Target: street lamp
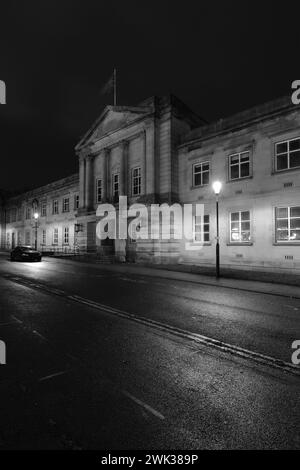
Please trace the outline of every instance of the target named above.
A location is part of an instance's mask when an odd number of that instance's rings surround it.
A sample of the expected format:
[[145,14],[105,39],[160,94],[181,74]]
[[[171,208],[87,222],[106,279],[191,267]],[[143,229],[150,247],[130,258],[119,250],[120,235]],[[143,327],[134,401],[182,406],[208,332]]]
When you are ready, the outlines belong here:
[[37,238],[38,222],[39,215],[36,211],[34,214],[35,224],[35,250],[37,250]]
[[220,192],[222,187],[222,183],[216,180],[213,184],[213,188],[216,198],[216,226],[217,230],[216,243],[216,278],[220,278],[220,256],[219,235],[219,200],[218,200]]

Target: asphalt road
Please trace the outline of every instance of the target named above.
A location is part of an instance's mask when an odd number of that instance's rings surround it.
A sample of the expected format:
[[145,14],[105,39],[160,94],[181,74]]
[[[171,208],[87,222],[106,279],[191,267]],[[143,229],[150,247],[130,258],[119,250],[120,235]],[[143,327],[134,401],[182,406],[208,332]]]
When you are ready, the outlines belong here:
[[1,256],[0,263],[0,337],[7,345],[7,365],[0,365],[0,449],[91,449],[163,449],[300,448],[300,398],[298,377],[179,338],[171,334],[112,315],[106,311],[75,302],[63,295],[59,296],[15,282],[11,276],[26,279],[59,289],[62,294],[76,294],[109,306],[265,353],[289,361],[291,353],[291,342],[299,336],[299,301],[284,298],[146,277],[109,272],[97,266],[87,266],[59,260],[46,260],[41,263],[11,263]]

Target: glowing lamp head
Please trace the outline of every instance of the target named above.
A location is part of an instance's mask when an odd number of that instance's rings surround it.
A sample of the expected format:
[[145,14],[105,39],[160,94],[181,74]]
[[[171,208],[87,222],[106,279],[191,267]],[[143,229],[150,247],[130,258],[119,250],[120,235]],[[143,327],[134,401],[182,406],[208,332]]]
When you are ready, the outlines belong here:
[[35,212],[34,215],[34,219],[37,220],[39,216],[37,212]]
[[213,184],[213,188],[215,195],[219,195],[222,187],[222,183],[219,181],[215,181]]

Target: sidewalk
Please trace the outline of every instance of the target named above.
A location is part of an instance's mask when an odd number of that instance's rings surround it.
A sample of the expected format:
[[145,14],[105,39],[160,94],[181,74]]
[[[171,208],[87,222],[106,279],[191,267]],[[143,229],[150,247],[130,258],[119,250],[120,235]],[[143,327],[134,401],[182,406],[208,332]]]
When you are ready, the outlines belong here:
[[[290,275],[292,281],[294,277],[294,285],[289,284],[277,283],[272,280],[272,273],[242,272],[235,270],[223,270],[221,279],[217,279],[212,275],[196,273],[186,272],[182,269],[186,266],[174,265],[155,265],[151,266],[143,264],[131,264],[127,263],[121,264],[108,264],[100,263],[95,260],[81,260],[80,264],[86,266],[93,266],[93,268],[131,275],[146,276],[178,281],[195,283],[200,285],[217,286],[230,289],[236,289],[258,293],[262,293],[291,298],[296,298],[300,300],[300,281],[299,276],[294,276]],[[253,274],[262,275],[262,280],[254,279],[241,279],[243,273],[250,276]],[[79,262],[70,259],[60,258],[55,261],[70,263]],[[268,282],[263,281],[264,277],[268,279]]]

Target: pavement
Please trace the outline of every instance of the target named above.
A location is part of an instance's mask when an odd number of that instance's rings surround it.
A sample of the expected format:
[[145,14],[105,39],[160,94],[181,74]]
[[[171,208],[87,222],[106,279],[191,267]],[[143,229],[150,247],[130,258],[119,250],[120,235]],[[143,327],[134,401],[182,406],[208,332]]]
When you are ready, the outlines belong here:
[[288,298],[286,292],[259,291],[273,286],[262,286],[248,281],[226,284],[229,280],[199,279],[199,275],[125,265],[104,266],[59,259],[46,259],[40,263],[12,263],[3,255],[0,260],[0,338],[7,344],[7,364],[0,366],[1,419],[0,430],[0,449],[271,449],[300,449],[300,410],[299,377],[276,368],[173,334],[172,329],[157,328],[156,323],[204,336],[291,363],[291,342],[300,338],[299,319],[300,303],[295,291]]

